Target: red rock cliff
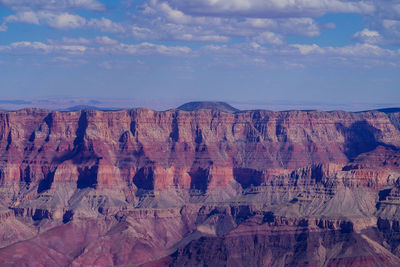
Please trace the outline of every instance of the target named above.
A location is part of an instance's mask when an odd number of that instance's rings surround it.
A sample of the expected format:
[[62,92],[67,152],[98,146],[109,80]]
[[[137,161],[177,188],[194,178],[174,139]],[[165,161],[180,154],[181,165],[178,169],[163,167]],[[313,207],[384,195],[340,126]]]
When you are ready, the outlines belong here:
[[32,109],[0,113],[0,256],[5,266],[25,265],[116,266],[136,265],[153,266],[245,266],[305,266],[398,266],[400,262],[399,216],[400,212],[400,112],[385,113],[376,111],[356,113],[343,112],[299,111],[278,112],[266,111],[237,111],[221,104],[224,111],[208,109],[191,110],[191,104],[181,110],[157,111],[142,109],[101,112],[93,110],[62,112]]
[[146,189],[164,189],[168,187],[207,189],[209,187],[224,186],[235,180],[240,183],[249,172],[260,173],[258,183],[275,174],[307,166],[329,163],[346,164],[364,153],[376,153],[382,157],[391,157],[396,148],[400,146],[400,132],[385,113],[377,112],[353,113],[339,112],[303,112],[299,111],[281,112],[256,111],[242,112],[233,114],[209,110],[203,110],[188,112],[175,110],[160,112],[145,109],[104,112],[91,110],[72,112],[53,112],[35,109],[28,109],[15,112],[4,112],[0,114],[0,160],[1,182],[24,182],[30,186],[35,186],[45,179],[49,180],[48,187],[54,182],[74,182],[79,187],[95,186],[100,187],[122,187],[131,186]]

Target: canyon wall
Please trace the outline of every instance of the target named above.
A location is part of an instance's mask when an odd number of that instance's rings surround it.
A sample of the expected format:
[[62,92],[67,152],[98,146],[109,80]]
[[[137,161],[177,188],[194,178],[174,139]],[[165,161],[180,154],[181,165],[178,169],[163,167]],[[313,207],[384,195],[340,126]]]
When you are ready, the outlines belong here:
[[59,266],[111,265],[178,266],[259,266],[263,265],[286,266],[350,266],[395,266],[400,264],[400,151],[400,113],[368,112],[352,113],[346,112],[298,111],[276,112],[262,110],[226,112],[210,109],[184,111],[176,109],[162,112],[145,109],[110,111],[85,110],[69,112],[60,112],[35,109],[27,109],[13,112],[0,112],[0,257],[6,265]]

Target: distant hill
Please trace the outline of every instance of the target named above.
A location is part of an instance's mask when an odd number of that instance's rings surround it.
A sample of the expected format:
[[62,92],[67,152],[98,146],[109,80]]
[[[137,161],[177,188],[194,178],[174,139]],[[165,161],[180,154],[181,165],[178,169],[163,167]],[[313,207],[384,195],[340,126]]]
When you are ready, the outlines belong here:
[[388,114],[393,113],[400,112],[400,108],[382,108],[380,109],[368,110],[357,112],[355,113],[366,112],[373,111],[377,111],[382,112]]
[[186,103],[182,105],[177,108],[178,110],[189,111],[193,111],[203,109],[208,109],[232,113],[236,112],[241,110],[235,108],[228,104],[224,102],[223,102],[201,101],[203,102],[192,102]]
[[387,113],[391,113],[400,112],[400,108],[385,108],[381,109],[378,109],[376,110],[382,112]]

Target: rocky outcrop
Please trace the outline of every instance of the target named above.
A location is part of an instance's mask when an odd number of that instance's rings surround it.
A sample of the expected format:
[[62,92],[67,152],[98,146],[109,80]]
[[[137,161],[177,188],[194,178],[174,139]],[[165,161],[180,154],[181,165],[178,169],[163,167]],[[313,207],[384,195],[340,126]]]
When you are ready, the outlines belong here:
[[[32,109],[0,113],[0,248],[0,256],[6,264],[89,265],[202,265],[255,266],[271,264],[278,266],[325,265],[337,266],[358,265],[396,265],[400,263],[400,240],[397,236],[400,201],[400,113],[374,111],[361,113],[309,111],[274,112],[270,111],[237,111],[222,103],[191,103],[178,109],[161,112],[145,109],[111,111],[85,110],[62,112]],[[68,233],[68,242],[63,238]],[[243,250],[240,244],[247,244]]]

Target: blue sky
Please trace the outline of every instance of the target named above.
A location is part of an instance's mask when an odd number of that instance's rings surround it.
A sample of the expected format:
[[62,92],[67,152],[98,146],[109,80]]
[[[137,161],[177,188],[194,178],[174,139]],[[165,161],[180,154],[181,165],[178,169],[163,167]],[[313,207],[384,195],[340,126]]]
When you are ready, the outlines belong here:
[[400,106],[400,1],[354,0],[148,0],[135,1],[67,0],[0,0],[0,99],[44,99],[48,98],[123,99],[156,107],[161,103],[166,106],[193,100],[219,100],[237,104],[260,105],[266,108],[276,102],[294,106],[308,106],[301,103],[319,103],[321,108],[334,105],[389,106]]

